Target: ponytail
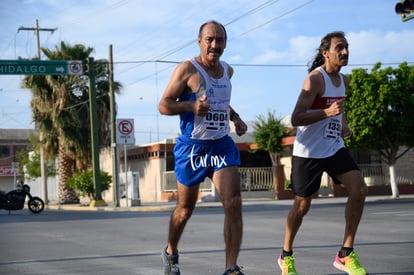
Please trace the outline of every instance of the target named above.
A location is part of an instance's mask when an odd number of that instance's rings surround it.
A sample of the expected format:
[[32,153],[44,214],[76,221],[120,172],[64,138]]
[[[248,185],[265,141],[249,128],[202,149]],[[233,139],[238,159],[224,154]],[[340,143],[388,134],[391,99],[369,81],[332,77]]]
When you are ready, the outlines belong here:
[[344,32],[340,31],[337,31],[326,34],[321,40],[320,47],[316,50],[317,52],[315,56],[312,60],[312,61],[308,63],[308,71],[309,73],[318,67],[324,64],[325,63],[325,59],[323,55],[322,54],[323,51],[329,50],[329,49],[331,45],[331,39],[334,38],[345,38],[345,36]]

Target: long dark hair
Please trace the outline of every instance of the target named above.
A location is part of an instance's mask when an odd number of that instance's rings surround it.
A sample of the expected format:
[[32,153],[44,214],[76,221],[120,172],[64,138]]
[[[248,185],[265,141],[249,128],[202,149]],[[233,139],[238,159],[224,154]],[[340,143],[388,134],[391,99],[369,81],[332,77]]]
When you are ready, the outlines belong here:
[[308,72],[312,71],[316,68],[324,64],[325,60],[322,54],[322,52],[329,49],[331,45],[331,42],[332,38],[345,38],[345,35],[343,31],[337,31],[326,34],[321,40],[321,42],[316,54],[312,61],[308,63]]

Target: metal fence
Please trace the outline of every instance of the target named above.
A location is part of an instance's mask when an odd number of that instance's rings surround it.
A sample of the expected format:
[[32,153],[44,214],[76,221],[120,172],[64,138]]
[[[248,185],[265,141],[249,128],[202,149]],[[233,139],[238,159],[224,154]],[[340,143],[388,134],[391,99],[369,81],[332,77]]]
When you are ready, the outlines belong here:
[[241,191],[266,191],[275,189],[274,188],[272,167],[250,167],[242,168],[238,168],[241,180]]
[[[274,189],[273,168],[269,167],[239,167],[238,169],[241,181],[240,182],[242,191],[268,191]],[[369,185],[389,185],[389,172],[380,165],[359,165],[362,174],[368,186]],[[176,179],[173,171],[163,172],[162,191],[176,191]],[[210,192],[213,189],[211,179],[207,178],[200,186],[200,191]],[[412,180],[399,176],[397,180],[400,183],[412,183]],[[290,166],[285,165],[284,169],[285,177],[288,180],[290,176]]]
[[[241,191],[256,191],[273,190],[273,175],[271,167],[250,167],[246,168],[238,168],[240,174],[241,182]],[[174,171],[168,171],[163,173],[162,179],[162,191],[167,192],[176,191],[176,179]],[[212,191],[212,183],[210,178],[206,178],[204,182],[200,186],[200,191],[203,191],[207,192]]]
[[366,165],[360,164],[359,167],[363,177],[365,181],[368,186],[375,185],[383,185],[386,181],[387,183],[387,178],[385,174],[384,175],[382,167],[379,163],[379,165]]
[[[360,164],[359,166],[362,174],[368,186],[369,185],[389,185],[390,183],[390,176],[389,167],[385,165],[385,166],[380,164],[376,165],[362,165]],[[396,179],[398,184],[413,184],[413,179],[409,177],[406,175],[399,173],[397,173],[397,179]]]

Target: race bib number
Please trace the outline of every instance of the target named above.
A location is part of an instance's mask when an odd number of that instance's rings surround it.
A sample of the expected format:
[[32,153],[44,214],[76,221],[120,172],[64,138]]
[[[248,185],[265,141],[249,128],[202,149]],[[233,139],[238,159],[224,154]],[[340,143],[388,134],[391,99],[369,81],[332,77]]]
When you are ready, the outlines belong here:
[[327,124],[325,128],[324,135],[325,138],[330,139],[336,139],[340,138],[341,134],[341,124],[339,120],[337,119],[331,119]]
[[204,119],[204,123],[206,127],[206,130],[213,131],[218,131],[226,129],[228,126],[228,115],[227,111],[221,110],[210,110]]

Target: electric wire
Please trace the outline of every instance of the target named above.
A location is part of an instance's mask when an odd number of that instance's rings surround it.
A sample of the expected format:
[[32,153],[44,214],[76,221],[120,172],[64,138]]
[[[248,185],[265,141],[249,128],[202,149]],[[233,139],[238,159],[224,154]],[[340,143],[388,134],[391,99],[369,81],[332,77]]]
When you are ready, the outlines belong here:
[[[243,18],[253,14],[263,9],[268,7],[273,4],[280,1],[281,0],[271,0],[257,6],[243,14],[233,19],[226,23],[224,23],[224,26],[228,26],[242,19]],[[197,39],[191,39],[191,40],[184,43],[176,47],[158,55],[152,58],[153,59],[163,59],[188,47],[188,46],[193,45],[196,41],[197,43]],[[139,66],[140,65],[136,66],[133,66],[118,73],[118,74],[122,74]],[[134,82],[127,85],[128,86],[138,82],[140,81],[134,81]],[[150,77],[151,76],[147,76],[143,78],[146,79]]]

